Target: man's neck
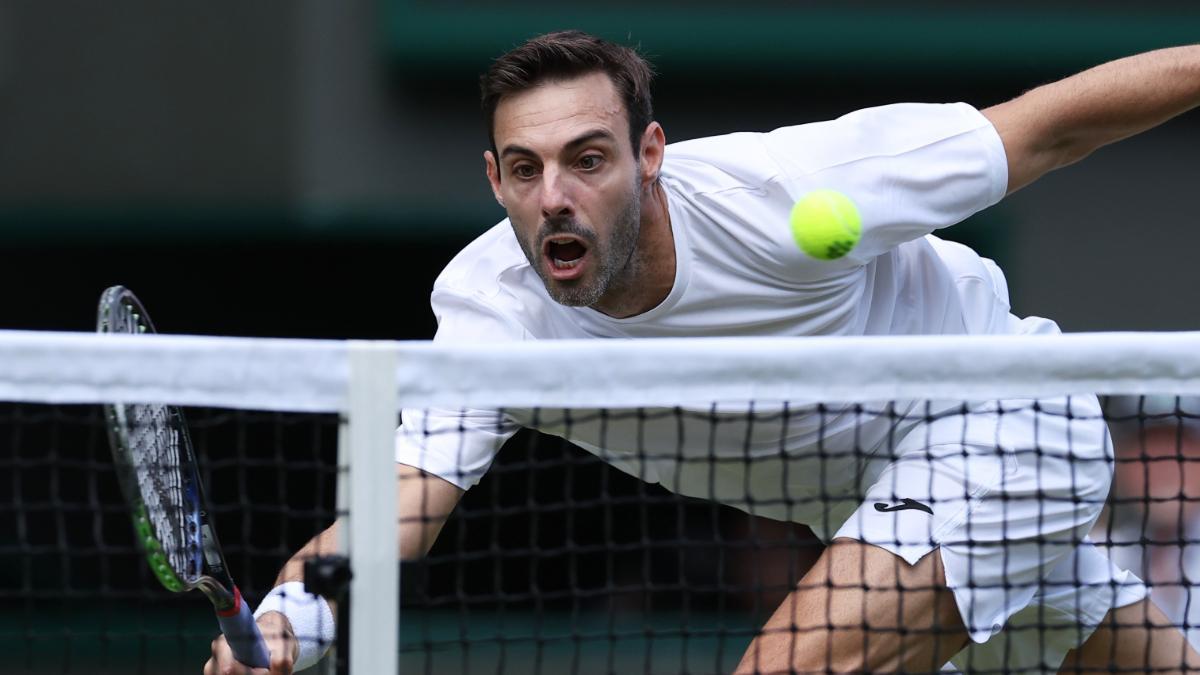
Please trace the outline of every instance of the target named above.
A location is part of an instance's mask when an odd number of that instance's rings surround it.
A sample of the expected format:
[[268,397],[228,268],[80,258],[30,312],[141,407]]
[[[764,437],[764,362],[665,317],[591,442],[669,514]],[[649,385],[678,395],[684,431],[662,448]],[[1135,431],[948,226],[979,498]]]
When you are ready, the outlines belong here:
[[629,263],[628,273],[592,308],[613,318],[626,318],[638,315],[650,310],[662,303],[673,289],[677,261],[666,192],[657,180],[642,200],[640,231],[636,248]]

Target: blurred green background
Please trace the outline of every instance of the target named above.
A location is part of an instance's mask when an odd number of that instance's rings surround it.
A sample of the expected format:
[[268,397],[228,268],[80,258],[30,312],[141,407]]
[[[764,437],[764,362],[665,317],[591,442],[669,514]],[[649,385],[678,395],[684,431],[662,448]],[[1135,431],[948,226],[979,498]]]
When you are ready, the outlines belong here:
[[[983,108],[1098,62],[1157,47],[1200,41],[1200,5],[1193,1],[905,2],[616,2],[588,5],[397,0],[282,0],[183,2],[140,0],[0,0],[0,235],[5,255],[0,270],[8,301],[0,328],[91,330],[98,293],[109,284],[124,283],[140,294],[163,332],[349,338],[429,338],[435,328],[427,298],[437,272],[463,244],[503,218],[482,177],[486,136],[478,110],[477,78],[490,59],[534,33],[575,26],[638,47],[657,64],[656,111],[670,141],[826,119],[866,106],[902,101],[966,101]],[[1188,298],[1200,279],[1193,251],[1200,249],[1200,114],[1193,113],[1060,171],[945,234],[999,261],[1009,276],[1015,312],[1055,317],[1066,330],[1195,329],[1200,323]],[[0,609],[0,647],[19,656],[4,672],[196,672],[212,628],[201,598],[166,599],[149,585],[148,598],[120,607],[91,601],[85,590],[35,600],[7,590]],[[726,641],[701,637],[668,648],[695,648],[706,665],[728,658]],[[22,556],[13,502],[0,515],[5,556]],[[697,616],[698,623],[745,629],[745,619]],[[485,612],[472,631],[509,621],[518,634],[525,619],[495,619]],[[473,656],[494,666],[503,654],[480,647]],[[458,620],[429,614],[429,624],[459,630]],[[418,669],[451,673],[456,666],[441,661]],[[640,642],[621,652],[636,655],[649,648]],[[262,589],[269,575],[244,582]],[[257,563],[274,570],[278,557]]]
[[[1200,40],[1200,7],[1194,2],[1017,2],[1000,5],[946,2],[653,2],[571,7],[542,3],[277,0],[248,3],[184,3],[3,0],[0,4],[0,227],[10,255],[4,271],[10,287],[36,289],[6,313],[8,327],[85,328],[93,295],[113,278],[130,284],[161,312],[181,308],[167,325],[193,332],[378,337],[428,337],[433,325],[424,300],[437,269],[465,242],[502,218],[483,181],[481,153],[486,142],[477,107],[477,77],[491,58],[532,33],[576,26],[640,47],[660,68],[655,107],[670,140],[824,119],[864,106],[900,101],[967,101],[984,107],[1091,64],[1142,50]],[[1191,327],[1196,323],[1177,294],[1200,280],[1191,252],[1196,245],[1199,115],[1190,115],[1051,176],[946,236],[967,240],[1004,264],[1018,313],[1054,316],[1069,330]],[[337,300],[345,308],[334,322],[302,311],[311,297]]]

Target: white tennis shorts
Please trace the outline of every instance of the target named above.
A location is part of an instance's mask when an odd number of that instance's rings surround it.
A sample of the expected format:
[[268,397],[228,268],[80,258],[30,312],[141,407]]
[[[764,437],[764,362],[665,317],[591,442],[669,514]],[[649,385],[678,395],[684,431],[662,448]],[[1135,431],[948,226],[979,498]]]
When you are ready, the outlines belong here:
[[889,550],[912,564],[936,549],[941,556],[947,581],[973,643],[953,661],[959,668],[1035,672],[1057,669],[1068,652],[1086,640],[1110,610],[1141,600],[1148,593],[1139,579],[1114,565],[1086,539],[1107,498],[1112,475],[1112,444],[1096,397],[1077,396],[1066,399],[1007,401],[976,406],[973,414],[952,414],[919,425],[896,445],[895,451],[868,469],[864,502],[856,506],[834,536],[860,540]]

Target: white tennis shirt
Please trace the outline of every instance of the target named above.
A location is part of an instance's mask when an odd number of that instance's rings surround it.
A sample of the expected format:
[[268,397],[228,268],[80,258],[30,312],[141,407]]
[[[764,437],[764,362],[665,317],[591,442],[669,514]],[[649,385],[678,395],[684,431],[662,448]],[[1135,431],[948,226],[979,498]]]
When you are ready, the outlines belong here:
[[[667,197],[677,262],[673,288],[659,306],[637,316],[617,320],[589,308],[564,307],[553,301],[523,254],[507,219],[489,230],[456,255],[436,281],[431,300],[438,321],[437,342],[471,341],[730,336],[890,335],[1030,332],[1055,329],[1051,322],[1022,323],[1010,316],[1006,283],[998,267],[966,248],[929,235],[1001,200],[1007,188],[1007,161],[998,133],[981,113],[967,104],[899,104],[857,111],[835,120],[778,129],[768,133],[739,133],[667,145],[661,178]],[[478,482],[502,443],[523,425],[568,438],[629,473],[682,494],[718,500],[747,510],[747,491],[754,495],[756,514],[773,515],[769,504],[830,492],[830,470],[808,471],[780,461],[814,452],[845,453],[846,469],[853,479],[855,457],[874,452],[886,442],[891,426],[886,416],[871,418],[848,411],[802,414],[780,423],[777,409],[755,409],[753,424],[743,407],[733,411],[701,409],[683,417],[610,414],[605,423],[583,411],[507,412],[503,418],[490,411],[405,410],[397,436],[396,459],[466,488]],[[815,189],[835,189],[852,198],[862,216],[863,238],[851,253],[835,262],[810,259],[793,242],[788,215],[796,199]]]

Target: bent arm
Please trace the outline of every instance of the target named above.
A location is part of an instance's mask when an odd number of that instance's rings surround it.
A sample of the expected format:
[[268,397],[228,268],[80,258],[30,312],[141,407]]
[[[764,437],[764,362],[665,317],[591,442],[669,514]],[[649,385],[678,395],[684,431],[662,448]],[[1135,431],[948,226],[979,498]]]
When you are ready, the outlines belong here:
[[998,131],[1008,156],[1009,194],[1031,183],[1050,171],[1078,161],[1100,147],[1142,132],[1200,105],[1200,46],[1186,46],[1154,51],[1110,62],[1056,82],[1036,88],[1017,98],[982,111]]
[[[396,463],[396,478],[398,482],[396,511],[399,527],[398,557],[402,560],[418,559],[428,552],[449,515],[456,506],[464,491],[451,483],[415,468]],[[289,559],[278,575],[275,586],[290,581],[303,581],[304,562],[310,558],[335,552],[338,546],[338,531],[342,524],[338,521],[312,539]],[[334,600],[326,598],[332,604]]]

